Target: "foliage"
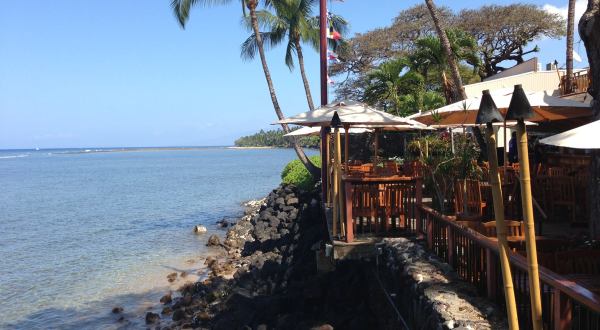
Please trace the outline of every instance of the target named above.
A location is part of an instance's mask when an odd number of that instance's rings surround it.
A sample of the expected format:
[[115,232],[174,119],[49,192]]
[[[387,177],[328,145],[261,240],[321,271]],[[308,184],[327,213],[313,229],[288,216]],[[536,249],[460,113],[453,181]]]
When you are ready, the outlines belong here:
[[427,190],[433,193],[435,203],[442,213],[446,210],[446,204],[453,192],[453,182],[456,180],[473,179],[477,179],[481,177],[481,170],[476,161],[480,152],[475,142],[468,136],[457,134],[454,135],[455,153],[452,152],[452,148],[450,135],[435,133],[430,135],[414,139],[407,146],[409,160],[416,160],[421,162],[424,166],[424,179]]
[[[543,37],[555,38],[563,36],[565,23],[558,15],[552,14],[534,5],[524,4],[515,4],[506,6],[493,5],[455,13],[447,7],[436,7],[438,16],[447,28],[450,40],[452,32],[460,30],[474,38],[476,48],[468,47],[469,52],[474,51],[480,65],[477,74],[473,75],[473,68],[469,63],[475,63],[475,58],[469,55],[467,59],[458,52],[457,57],[462,58],[461,75],[464,82],[473,83],[503,70],[507,61],[522,63],[524,56],[538,50],[537,46],[527,49],[530,42]],[[338,52],[341,62],[331,66],[331,74],[339,83],[336,87],[336,95],[338,99],[359,99],[364,93],[364,86],[367,80],[367,75],[381,64],[392,59],[408,56],[416,51],[417,41],[430,37],[438,38],[431,18],[426,5],[418,5],[401,11],[390,26],[378,28],[363,34],[357,34],[346,42]],[[425,78],[427,89],[440,91],[442,84],[439,68],[430,68],[438,74],[422,73]],[[471,66],[470,70],[463,70],[467,65]]]
[[[234,142],[236,147],[275,147],[288,148],[292,147],[293,142],[292,137],[284,137],[285,132],[280,129],[275,130],[270,130],[266,131],[262,130],[252,135],[240,137]],[[305,136],[297,139],[298,144],[303,147],[312,148],[318,148],[319,146],[320,140],[318,136]]]
[[566,23],[558,14],[550,13],[532,4],[513,4],[506,6],[494,5],[484,6],[478,9],[464,10],[459,13],[456,20],[457,26],[471,34],[478,42],[483,65],[479,74],[483,77],[487,77],[507,69],[499,65],[507,60],[522,63],[524,55],[540,51],[537,46],[527,50],[526,48],[530,42],[542,37],[557,38],[564,36]]
[[[316,182],[307,170],[302,164],[299,160],[296,159],[289,162],[283,169],[281,174],[282,182],[286,184],[294,184],[299,188],[305,190],[309,190],[313,189]],[[314,156],[310,157],[311,162],[316,166],[319,167],[321,166],[320,158],[319,154]]]

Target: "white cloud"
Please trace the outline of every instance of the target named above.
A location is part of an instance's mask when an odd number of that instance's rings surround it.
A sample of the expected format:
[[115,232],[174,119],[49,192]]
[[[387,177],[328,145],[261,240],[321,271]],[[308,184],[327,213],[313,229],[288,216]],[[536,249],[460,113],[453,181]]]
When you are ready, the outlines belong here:
[[[568,4],[564,5],[566,6],[559,7],[549,4],[545,4],[542,8],[546,11],[551,13],[558,14],[566,20],[568,15]],[[587,0],[576,0],[575,7],[575,25],[577,26],[579,20],[585,11],[587,7]]]

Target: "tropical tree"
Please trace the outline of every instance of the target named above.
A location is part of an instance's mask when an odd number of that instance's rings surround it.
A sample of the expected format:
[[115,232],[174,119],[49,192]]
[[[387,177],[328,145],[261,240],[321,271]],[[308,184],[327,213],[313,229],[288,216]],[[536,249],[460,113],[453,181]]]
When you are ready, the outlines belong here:
[[[450,103],[457,99],[453,93],[452,83],[448,80],[446,72],[449,70],[449,63],[439,38],[432,36],[426,36],[415,41],[415,50],[410,57],[411,61],[417,70],[419,70],[426,78],[431,70],[435,70],[439,75],[446,101]],[[477,53],[477,45],[475,40],[468,34],[460,30],[454,29],[450,29],[446,31],[452,52],[458,61],[464,61],[472,66],[476,69],[480,64],[480,60]]]
[[[260,33],[264,43],[270,46],[275,46],[286,41],[285,63],[291,71],[294,67],[294,55],[297,57],[308,105],[311,111],[315,109],[310,87],[305,68],[302,44],[307,43],[317,51],[319,48],[319,18],[312,16],[312,9],[319,0],[282,0],[271,2],[275,13],[265,10],[257,13],[259,23],[266,31]],[[246,59],[253,59],[257,53],[256,36],[253,32],[242,45],[242,57]],[[345,20],[339,16],[333,15],[329,18],[338,32],[345,32],[347,24]]]
[[575,18],[575,0],[569,0],[568,8],[567,31],[567,36],[566,41],[567,45],[566,50],[566,72],[565,89],[568,94],[572,92],[573,61],[573,46]]
[[455,54],[452,50],[452,46],[444,28],[438,16],[433,0],[424,0],[427,6],[434,24],[448,67],[450,71],[453,84],[452,97],[452,102],[456,102],[467,98],[463,86],[462,80],[460,75],[458,63]]
[[[244,16],[246,8],[248,10],[252,28],[256,36],[256,47],[260,56],[262,66],[265,78],[268,86],[269,92],[274,109],[277,116],[280,120],[284,118],[282,111],[277,98],[274,86],[268,66],[265,54],[262,37],[260,33],[258,16],[257,15],[257,8],[259,4],[259,0],[240,0]],[[189,18],[189,14],[192,7],[196,6],[216,4],[226,4],[231,2],[231,0],[172,0],[171,5],[180,24],[184,28],[186,23]],[[293,147],[299,159],[315,179],[320,176],[320,171],[308,158],[295,139],[293,141]],[[281,124],[282,128],[286,133],[291,132],[287,124]],[[275,1],[265,0],[265,4],[268,5]]]
[[365,82],[365,88],[359,99],[371,105],[382,107],[388,112],[401,116],[405,116],[416,112],[420,110],[425,111],[442,106],[446,103],[443,98],[438,92],[430,90],[426,90],[424,78],[418,71],[411,67],[410,61],[406,58],[398,58],[384,62],[367,74]]
[[[592,107],[595,120],[600,120],[600,0],[588,0],[588,5],[586,10],[579,22],[578,28],[580,36],[584,43],[590,67],[591,81],[591,85],[588,90],[593,98]],[[590,229],[592,237],[597,238],[600,236],[600,153],[597,149],[593,154],[591,169],[591,177],[594,180],[590,183],[591,187],[591,214]]]
[[[429,11],[446,58],[447,63],[450,70],[453,84],[452,91],[452,102],[456,102],[467,98],[463,85],[459,69],[458,62],[454,53],[452,50],[451,44],[439,18],[433,0],[424,0],[427,6]],[[480,129],[477,127],[473,127],[472,129],[475,136],[480,147],[482,155],[487,155],[487,151],[486,144]]]

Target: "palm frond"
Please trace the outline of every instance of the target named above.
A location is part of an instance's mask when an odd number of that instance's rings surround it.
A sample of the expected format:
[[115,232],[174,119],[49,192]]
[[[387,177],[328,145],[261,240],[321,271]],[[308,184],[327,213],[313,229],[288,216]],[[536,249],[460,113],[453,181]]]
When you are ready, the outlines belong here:
[[[171,7],[173,10],[173,12],[182,28],[185,28],[191,9],[196,6],[200,6],[207,7],[226,4],[231,2],[233,0],[171,0]],[[241,0],[242,4],[244,4],[246,0]]]

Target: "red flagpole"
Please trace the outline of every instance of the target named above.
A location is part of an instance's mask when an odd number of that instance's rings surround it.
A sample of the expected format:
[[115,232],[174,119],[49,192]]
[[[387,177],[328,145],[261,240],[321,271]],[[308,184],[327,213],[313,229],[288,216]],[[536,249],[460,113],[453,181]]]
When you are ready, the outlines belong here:
[[[327,63],[327,33],[328,29],[327,24],[327,11],[326,0],[320,0],[320,76],[321,98],[321,106],[328,104],[328,83],[327,78],[328,74]],[[328,168],[328,158],[329,152],[327,142],[327,136],[329,128],[321,128],[321,170],[322,196],[322,200],[325,204],[327,200]]]

